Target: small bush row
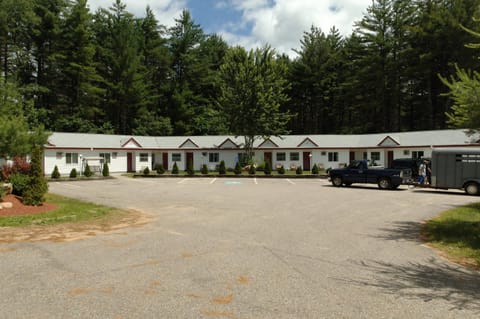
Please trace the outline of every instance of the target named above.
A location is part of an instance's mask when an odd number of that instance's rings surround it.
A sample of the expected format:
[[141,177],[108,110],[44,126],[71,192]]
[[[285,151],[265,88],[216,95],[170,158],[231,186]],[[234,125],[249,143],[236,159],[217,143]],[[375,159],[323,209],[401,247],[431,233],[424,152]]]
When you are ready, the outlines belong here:
[[[94,175],[94,173],[91,169],[88,163],[87,163],[83,172],[83,176],[88,177],[90,177]],[[54,179],[60,179],[61,175],[57,166],[55,165],[53,172],[51,174],[51,178]],[[110,175],[109,171],[109,167],[107,163],[106,163],[104,164],[103,165],[102,172],[102,176],[107,177]],[[70,171],[69,178],[77,178],[78,174],[76,169],[74,168]]]

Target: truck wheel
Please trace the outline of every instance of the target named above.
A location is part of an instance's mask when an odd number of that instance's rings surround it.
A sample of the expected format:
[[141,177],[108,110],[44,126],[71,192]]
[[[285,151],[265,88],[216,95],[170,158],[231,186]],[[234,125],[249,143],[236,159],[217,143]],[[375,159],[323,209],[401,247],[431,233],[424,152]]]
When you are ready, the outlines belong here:
[[332,185],[338,187],[342,186],[343,182],[341,177],[339,176],[335,176],[331,178],[332,182]]
[[478,184],[474,182],[469,182],[471,183],[467,183],[464,188],[466,193],[469,195],[478,195],[479,191],[479,186]]
[[378,187],[381,189],[391,189],[392,187],[392,185],[390,179],[386,178],[381,178],[378,182]]

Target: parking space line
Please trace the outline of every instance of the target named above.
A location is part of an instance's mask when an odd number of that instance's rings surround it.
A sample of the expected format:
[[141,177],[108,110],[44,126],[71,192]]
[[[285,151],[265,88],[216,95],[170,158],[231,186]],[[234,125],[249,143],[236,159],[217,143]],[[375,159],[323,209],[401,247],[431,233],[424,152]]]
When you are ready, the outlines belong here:
[[293,185],[296,185],[296,183],[295,183],[289,179],[286,179],[287,182]]
[[256,176],[254,179],[254,182],[257,186],[258,184],[258,182]]
[[214,182],[218,179],[216,178],[214,178],[211,182],[210,180],[210,184],[216,183]]
[[186,180],[187,182],[187,178],[185,178],[180,181],[176,183],[178,184],[183,184]]

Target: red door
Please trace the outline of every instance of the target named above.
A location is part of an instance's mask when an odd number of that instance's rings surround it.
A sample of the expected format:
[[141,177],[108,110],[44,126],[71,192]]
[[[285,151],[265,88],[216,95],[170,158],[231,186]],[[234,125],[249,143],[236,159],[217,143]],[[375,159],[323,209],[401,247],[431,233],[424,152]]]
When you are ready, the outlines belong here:
[[349,159],[350,163],[355,160],[355,152],[350,151],[349,155]]
[[388,151],[387,155],[387,159],[388,163],[387,164],[389,168],[393,166],[392,165],[394,157],[394,152],[392,151]]
[[310,166],[311,156],[311,152],[303,152],[303,170],[308,171],[311,169]]
[[192,152],[188,152],[187,151],[186,156],[185,170],[187,170],[188,165],[190,162],[193,168],[194,166],[193,158],[193,154]]
[[162,153],[162,164],[165,170],[166,170],[170,169],[168,167],[168,153]]
[[265,152],[264,155],[264,162],[267,163],[267,161],[272,169],[272,152]]
[[127,153],[127,172],[134,172],[133,167],[133,154],[131,153]]

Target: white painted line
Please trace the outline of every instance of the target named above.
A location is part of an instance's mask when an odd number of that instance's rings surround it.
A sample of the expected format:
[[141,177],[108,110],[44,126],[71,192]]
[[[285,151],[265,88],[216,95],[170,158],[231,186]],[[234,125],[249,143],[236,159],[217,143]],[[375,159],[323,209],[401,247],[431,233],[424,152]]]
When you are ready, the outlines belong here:
[[216,178],[214,178],[211,182],[210,180],[210,184],[216,183],[214,182],[218,179]]
[[[76,185],[66,182],[61,185],[63,186],[73,187],[76,188],[80,188],[81,186]],[[58,181],[57,184],[60,184]]]
[[296,185],[296,183],[295,183],[289,179],[286,179],[287,182],[293,185]]
[[178,184],[182,184],[186,181],[188,180],[185,178],[180,181],[176,183]]
[[258,184],[258,182],[256,176],[254,179],[254,182],[257,186]]

